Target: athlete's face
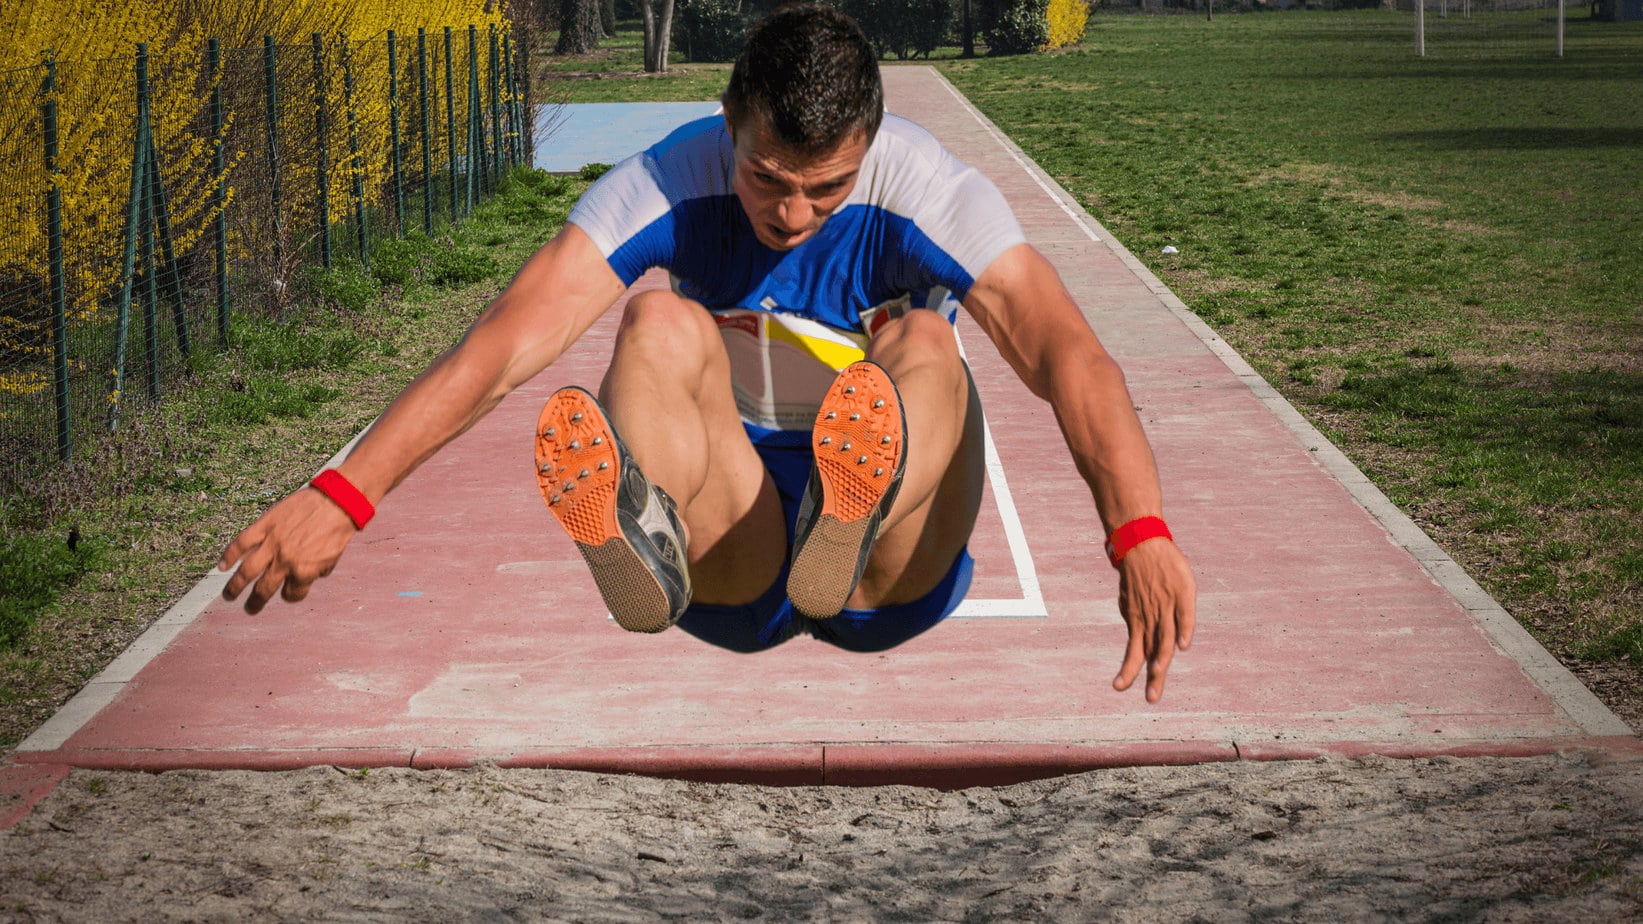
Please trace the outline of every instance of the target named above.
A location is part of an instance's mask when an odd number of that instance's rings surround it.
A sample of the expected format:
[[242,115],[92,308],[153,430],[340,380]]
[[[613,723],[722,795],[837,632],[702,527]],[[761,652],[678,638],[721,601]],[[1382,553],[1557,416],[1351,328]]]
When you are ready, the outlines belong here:
[[842,204],[854,187],[869,145],[865,131],[856,131],[836,147],[816,155],[803,155],[771,136],[760,119],[751,119],[749,124],[733,131],[735,162],[733,186],[760,242],[771,249],[789,251],[814,235],[826,218]]

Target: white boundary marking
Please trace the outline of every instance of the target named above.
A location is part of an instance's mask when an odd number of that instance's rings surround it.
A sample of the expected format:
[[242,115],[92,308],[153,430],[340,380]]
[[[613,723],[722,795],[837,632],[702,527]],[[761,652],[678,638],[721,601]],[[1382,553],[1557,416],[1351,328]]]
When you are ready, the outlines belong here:
[[[1048,614],[1035,566],[1028,547],[1025,534],[990,427],[983,412],[984,453],[987,472],[996,506],[999,512],[1022,595],[1021,599],[977,599],[967,597],[948,618],[1047,618]],[[961,355],[968,358],[955,327],[954,333]]]

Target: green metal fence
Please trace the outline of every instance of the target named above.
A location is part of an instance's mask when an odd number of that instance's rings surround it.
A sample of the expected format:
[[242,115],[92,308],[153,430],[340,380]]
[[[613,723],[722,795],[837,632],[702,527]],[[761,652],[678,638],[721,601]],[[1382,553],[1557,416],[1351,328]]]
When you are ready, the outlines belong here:
[[[305,267],[330,267],[339,259],[370,262],[372,241],[459,222],[513,165],[530,163],[531,118],[522,66],[506,33],[467,27],[354,41],[343,35],[316,35],[304,46],[282,46],[268,38],[260,47],[154,51],[139,44],[128,59],[100,61],[43,60],[39,66],[0,72],[0,484],[71,456],[86,434],[118,427],[122,408],[134,400],[156,401],[182,383],[190,355],[204,345],[226,342],[236,314],[282,315],[298,302]],[[91,68],[99,79],[76,81],[80,95],[61,93],[65,71]]]

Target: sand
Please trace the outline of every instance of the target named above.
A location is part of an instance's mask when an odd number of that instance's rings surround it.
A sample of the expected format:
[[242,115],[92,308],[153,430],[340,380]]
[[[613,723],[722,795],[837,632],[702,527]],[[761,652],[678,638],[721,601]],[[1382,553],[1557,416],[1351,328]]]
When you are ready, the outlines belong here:
[[1587,751],[1535,758],[1344,759],[1107,770],[1006,787],[946,792],[920,788],[752,787],[544,770],[215,772],[177,771],[157,775],[76,771],[16,827],[0,835],[0,919],[69,921],[248,920],[931,920],[977,919],[1614,921],[1643,920],[1643,756]]

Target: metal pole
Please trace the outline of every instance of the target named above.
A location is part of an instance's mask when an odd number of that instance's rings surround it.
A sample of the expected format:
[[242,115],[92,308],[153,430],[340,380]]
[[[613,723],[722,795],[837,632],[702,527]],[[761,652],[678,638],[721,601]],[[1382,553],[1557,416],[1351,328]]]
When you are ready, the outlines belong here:
[[[128,195],[122,262],[121,285],[117,311],[114,354],[110,387],[110,405],[109,428],[111,432],[117,428],[125,371],[131,309],[135,280],[139,224],[143,216],[141,204],[147,169],[146,158],[149,149],[146,136],[149,128],[145,113],[139,108],[132,159],[132,174]],[[146,52],[146,45],[138,44],[139,63]],[[139,92],[138,101],[141,108],[143,100]]]
[[347,118],[352,180],[351,191],[354,202],[357,246],[360,260],[367,269],[370,265],[370,259],[364,197],[364,178],[365,166],[359,149],[357,123],[354,101],[354,88],[351,65],[351,51],[346,34],[339,34],[341,59],[344,75],[345,99],[345,113]]
[[489,29],[489,47],[488,70],[489,94],[489,110],[491,125],[491,143],[490,162],[493,178],[493,190],[501,177],[503,156],[499,86],[500,46],[496,28],[493,23]]
[[394,192],[394,220],[396,237],[404,237],[404,197],[401,155],[401,144],[398,89],[396,33],[391,29],[387,32],[389,72],[389,88],[392,180]]
[[59,460],[67,461],[72,455],[72,425],[70,409],[70,387],[67,348],[66,293],[58,141],[55,52],[48,51],[45,64],[43,120],[46,167],[49,177],[47,197],[48,225],[48,255],[50,267],[50,295],[53,313],[52,330],[52,346],[54,369],[54,396],[56,416],[56,441]]
[[515,63],[512,53],[511,36],[505,31],[502,37],[503,79],[504,92],[506,96],[506,117],[509,165],[514,166],[522,162],[520,147],[519,120],[516,76],[514,70]]
[[1416,25],[1416,54],[1420,57],[1425,57],[1424,10],[1424,0],[1414,0]]
[[454,102],[453,98],[454,84],[452,62],[452,34],[451,27],[445,26],[444,32],[445,97],[449,191],[452,223],[459,218],[456,181]]
[[185,358],[191,354],[191,341],[183,301],[180,264],[173,246],[174,237],[169,217],[169,203],[164,188],[160,171],[157,149],[152,131],[149,135],[149,150],[148,157],[153,208],[155,213],[159,247],[163,258],[168,282],[166,296],[172,307],[174,327],[180,351]]
[[1556,32],[1556,56],[1560,58],[1564,57],[1565,19],[1565,10],[1566,4],[1565,0],[1558,0],[1558,10]]
[[323,40],[320,33],[314,32],[311,38],[312,44],[317,150],[318,161],[317,170],[318,212],[320,227],[322,265],[327,270],[332,269],[332,244],[329,219],[327,122]]
[[519,86],[521,147],[523,163],[534,166],[535,136],[534,111],[531,103],[533,86],[530,68],[529,48],[524,48],[521,53],[518,70]]
[[424,28],[418,28],[418,66],[420,133],[422,159],[423,223],[425,234],[432,235],[432,225],[434,186],[431,152],[431,126],[429,106],[426,33]]
[[468,161],[466,175],[464,206],[464,216],[471,211],[481,196],[484,161],[484,140],[478,70],[476,25],[470,24],[467,31],[468,72],[467,115],[466,120]]
[[229,299],[227,283],[227,249],[225,137],[221,87],[222,75],[219,40],[211,37],[208,41],[208,68],[212,84],[211,113],[213,141],[213,167],[217,179],[214,195],[215,215],[213,221],[215,243],[218,333],[220,342],[226,346],[229,332]]
[[154,201],[152,128],[147,63],[147,45],[139,44],[137,68],[139,118],[142,124],[138,136],[145,141],[143,180],[144,190],[140,196],[140,212],[139,219],[142,278],[142,303],[144,307],[144,339],[147,389],[150,398],[157,400],[160,394],[159,369],[159,351],[154,256]]
[[271,251],[273,255],[272,292],[277,306],[282,297],[283,281],[279,278],[283,267],[281,215],[282,211],[277,134],[277,90],[276,49],[272,34],[267,34],[264,43],[266,97],[266,126],[268,166],[270,177],[270,217],[273,236]]

